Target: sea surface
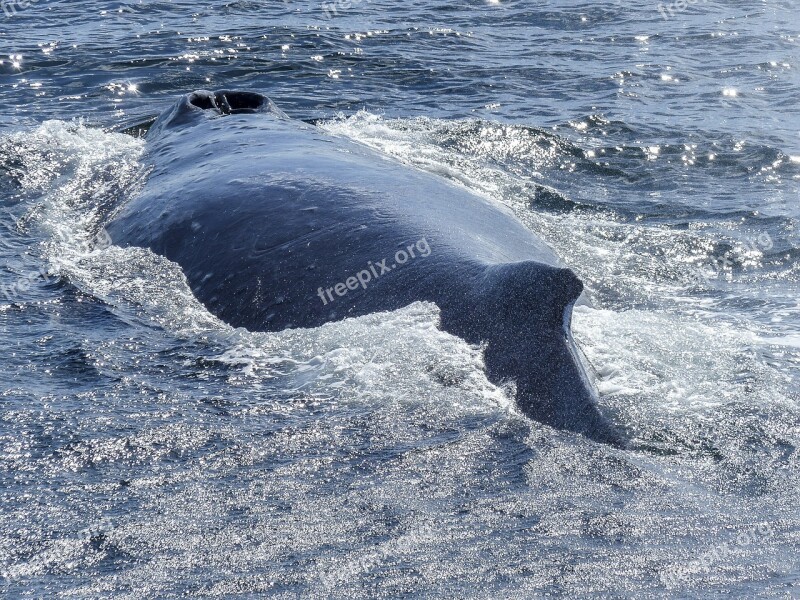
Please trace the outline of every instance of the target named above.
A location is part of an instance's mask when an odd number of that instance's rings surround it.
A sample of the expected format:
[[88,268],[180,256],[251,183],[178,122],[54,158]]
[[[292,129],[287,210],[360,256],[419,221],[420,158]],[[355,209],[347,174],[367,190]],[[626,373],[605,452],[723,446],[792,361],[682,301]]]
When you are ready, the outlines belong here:
[[[800,598],[800,5],[796,0],[704,1],[677,4],[630,0],[586,1],[294,0],[121,2],[42,0],[15,9],[5,0],[0,18],[0,590],[2,598]],[[575,309],[574,336],[593,367],[603,408],[631,440],[629,449],[615,449],[529,421],[483,373],[481,350],[437,329],[438,308],[428,303],[313,329],[267,334],[232,329],[212,316],[192,296],[178,267],[145,251],[114,247],[102,233],[103,215],[136,191],[148,174],[143,139],[123,132],[149,120],[185,92],[198,89],[249,89],[267,94],[290,115],[378,149],[415,168],[437,173],[507,205],[584,279],[590,304]]]

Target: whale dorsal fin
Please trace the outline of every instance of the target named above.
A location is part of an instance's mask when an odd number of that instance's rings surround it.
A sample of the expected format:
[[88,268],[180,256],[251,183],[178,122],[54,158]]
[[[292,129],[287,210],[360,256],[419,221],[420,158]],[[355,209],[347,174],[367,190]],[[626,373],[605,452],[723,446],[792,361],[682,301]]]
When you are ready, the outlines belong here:
[[540,325],[550,324],[556,328],[564,325],[565,312],[579,297],[583,290],[583,285],[579,278],[569,269],[532,261],[496,264],[486,267],[481,284],[482,303],[490,312],[499,311],[503,322],[510,323],[533,320]]

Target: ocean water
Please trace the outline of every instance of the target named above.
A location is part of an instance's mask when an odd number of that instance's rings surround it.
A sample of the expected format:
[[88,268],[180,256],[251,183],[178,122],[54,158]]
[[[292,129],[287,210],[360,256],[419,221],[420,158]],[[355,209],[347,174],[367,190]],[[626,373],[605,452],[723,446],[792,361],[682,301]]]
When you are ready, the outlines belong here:
[[[464,2],[357,0],[324,3],[305,0],[84,2],[43,0],[0,12],[0,566],[0,596],[11,598],[251,598],[800,598],[800,130],[800,5],[791,0],[670,3],[501,0]],[[630,449],[614,449],[533,422],[517,412],[506,391],[485,379],[480,349],[437,329],[438,307],[420,303],[392,313],[274,334],[234,330],[208,313],[190,293],[178,267],[145,251],[115,247],[101,234],[104,215],[136,190],[147,175],[143,140],[122,131],[149,120],[182,93],[201,88],[249,89],[267,94],[290,115],[379,149],[416,168],[440,174],[506,204],[583,278],[590,302],[574,314],[574,336],[594,368],[603,408],[631,439]]]

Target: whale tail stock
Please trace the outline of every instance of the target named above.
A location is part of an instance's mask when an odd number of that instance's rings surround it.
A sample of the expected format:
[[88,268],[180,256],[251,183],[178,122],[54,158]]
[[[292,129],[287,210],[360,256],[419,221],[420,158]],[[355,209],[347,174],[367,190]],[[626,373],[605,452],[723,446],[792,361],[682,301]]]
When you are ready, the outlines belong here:
[[586,373],[570,331],[572,307],[582,292],[583,284],[571,270],[532,261],[487,265],[468,291],[465,302],[449,304],[458,308],[442,311],[442,325],[444,329],[473,343],[484,343],[487,375],[495,384],[511,380],[516,382],[518,407],[530,418],[553,427],[576,432],[596,441],[623,446],[620,435],[601,413],[597,404],[597,394]]

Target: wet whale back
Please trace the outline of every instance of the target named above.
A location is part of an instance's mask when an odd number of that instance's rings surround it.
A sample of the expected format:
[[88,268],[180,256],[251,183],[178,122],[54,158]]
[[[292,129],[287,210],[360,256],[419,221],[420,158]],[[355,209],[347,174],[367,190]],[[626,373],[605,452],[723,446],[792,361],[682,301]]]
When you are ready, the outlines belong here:
[[[142,193],[120,213],[109,228],[113,238],[148,248],[182,265],[196,295],[226,321],[249,328],[278,330],[293,326],[315,326],[337,318],[399,307],[419,299],[436,300],[451,287],[462,288],[464,280],[477,275],[484,266],[534,260],[544,265],[560,266],[556,255],[502,207],[439,178],[409,168],[347,140],[335,138],[271,112],[252,117],[238,114],[211,120],[206,127],[187,127],[187,117],[179,110],[176,124],[155,125],[148,159],[156,165]],[[322,304],[316,291],[337,283],[424,238],[431,249],[421,273],[419,258],[393,273],[391,280],[374,278],[371,287],[395,285],[394,302],[387,303],[387,295],[349,292],[345,302]],[[443,274],[428,284],[427,297],[420,277],[434,269]]]
[[516,381],[520,407],[539,421],[607,440],[615,436],[600,416],[568,334],[571,307],[583,286],[542,241],[534,236],[506,208],[433,175],[417,171],[351,141],[328,135],[317,128],[290,120],[267,101],[240,100],[231,92],[188,95],[157,121],[148,137],[148,158],[154,168],[142,192],[123,207],[107,227],[116,243],[146,247],[182,266],[193,292],[213,313],[234,326],[276,331],[291,327],[314,327],[334,320],[400,308],[420,299],[439,305],[443,329],[485,347],[487,373],[494,382]]

